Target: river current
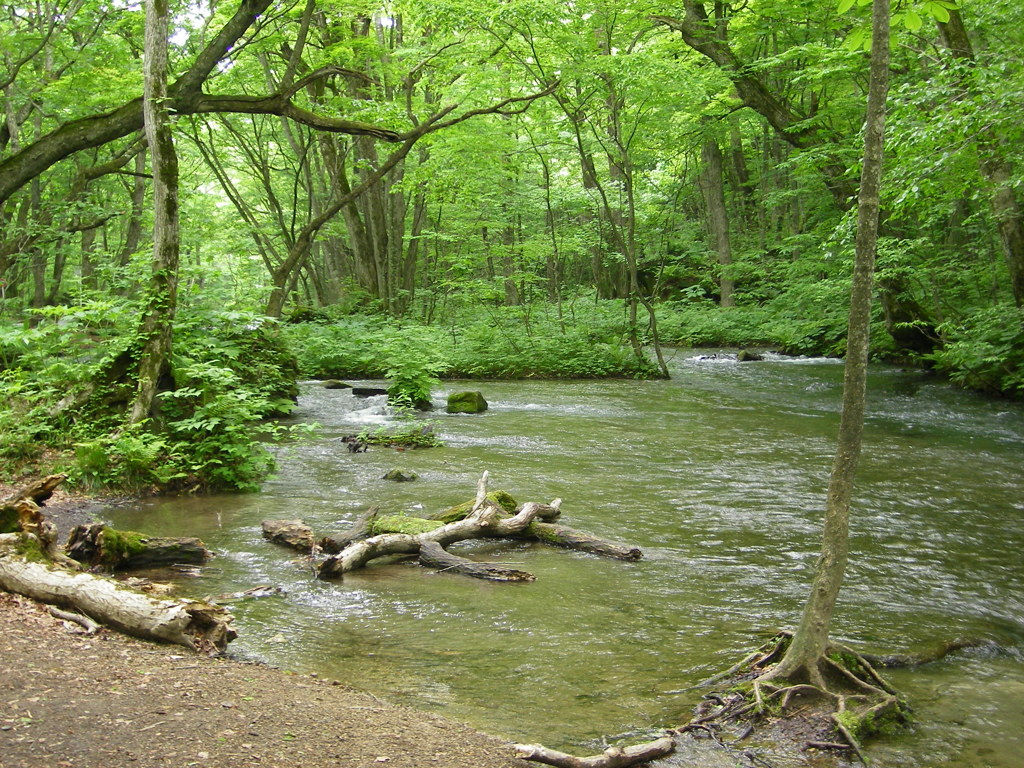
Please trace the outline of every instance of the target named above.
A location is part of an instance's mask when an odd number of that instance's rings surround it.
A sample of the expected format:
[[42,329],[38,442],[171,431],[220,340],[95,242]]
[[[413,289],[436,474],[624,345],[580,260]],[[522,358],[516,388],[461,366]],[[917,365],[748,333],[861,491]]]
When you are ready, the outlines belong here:
[[[219,556],[181,591],[201,597],[267,584],[284,587],[286,595],[239,602],[233,608],[240,633],[233,654],[348,682],[389,700],[446,715],[496,735],[590,753],[606,738],[643,737],[685,720],[696,696],[686,689],[729,665],[759,643],[763,632],[796,625],[820,542],[820,522],[840,407],[843,364],[833,360],[778,358],[740,364],[730,355],[678,350],[671,381],[446,382],[433,393],[438,410],[426,416],[446,446],[403,453],[383,447],[352,455],[340,437],[395,420],[380,398],[365,399],[305,382],[295,419],[322,425],[315,440],[275,449],[280,471],[255,495],[152,499],[103,512],[113,525],[157,535],[200,536]],[[1024,745],[1024,407],[959,391],[921,371],[877,365],[871,371],[864,451],[852,510],[850,563],[832,635],[871,653],[920,652],[953,638],[982,638],[992,644],[890,678],[909,698],[919,721],[912,731],[872,744],[869,753],[881,765],[913,768],[1017,768]],[[341,530],[372,504],[391,512],[435,511],[471,498],[482,471],[490,471],[492,489],[505,489],[520,501],[563,499],[563,524],[642,547],[644,559],[629,564],[526,543],[476,542],[457,545],[463,556],[509,564],[537,575],[536,583],[502,585],[428,571],[406,561],[375,565],[334,584],[316,581],[302,559],[263,540],[259,523],[268,518],[303,518],[319,535]],[[484,415],[456,416],[442,412],[448,392],[478,388],[491,404]],[[398,484],[380,479],[392,467],[415,471],[418,481]]]

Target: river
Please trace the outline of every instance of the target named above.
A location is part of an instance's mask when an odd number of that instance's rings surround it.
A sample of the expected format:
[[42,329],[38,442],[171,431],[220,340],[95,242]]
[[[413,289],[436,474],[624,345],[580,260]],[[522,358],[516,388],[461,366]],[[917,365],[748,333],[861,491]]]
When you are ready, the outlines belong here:
[[[104,512],[113,525],[157,535],[198,535],[219,555],[200,576],[181,585],[186,595],[213,595],[267,583],[284,587],[286,595],[242,602],[233,607],[240,636],[231,649],[240,656],[348,682],[391,701],[437,712],[503,737],[592,753],[604,737],[643,737],[686,719],[695,694],[681,691],[727,666],[758,644],[761,632],[796,625],[818,549],[823,500],[838,422],[843,368],[836,360],[779,358],[741,364],[726,356],[678,350],[671,381],[446,382],[433,393],[440,410],[429,416],[445,447],[400,453],[383,447],[351,455],[339,437],[392,420],[380,398],[368,400],[305,382],[295,418],[323,425],[316,440],[277,449],[280,472],[256,495],[151,499]],[[1017,768],[1024,745],[1024,407],[959,391],[923,372],[874,365],[870,377],[865,444],[851,521],[851,560],[832,635],[871,652],[917,652],[959,636],[985,638],[993,646],[954,654],[942,662],[890,675],[912,704],[919,722],[911,732],[873,743],[868,753],[881,765],[920,768]],[[408,562],[374,566],[336,583],[318,582],[293,555],[262,540],[260,522],[268,518],[303,518],[320,534],[342,529],[371,504],[393,511],[437,510],[471,498],[483,470],[520,501],[563,499],[563,523],[643,548],[644,560],[630,564],[531,544],[480,542],[459,545],[459,553],[531,571],[537,582],[505,585],[430,572]],[[449,416],[442,409],[449,391],[481,389],[491,406],[483,415]],[[418,472],[416,483],[393,483],[380,477],[395,466]]]

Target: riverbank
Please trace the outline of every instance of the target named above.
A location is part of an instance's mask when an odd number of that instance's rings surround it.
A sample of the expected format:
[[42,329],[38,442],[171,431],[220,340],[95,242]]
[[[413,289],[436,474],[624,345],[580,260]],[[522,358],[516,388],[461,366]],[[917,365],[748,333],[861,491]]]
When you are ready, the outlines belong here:
[[[290,768],[439,765],[451,768],[511,768],[526,764],[514,758],[510,744],[437,716],[383,702],[372,695],[338,683],[237,660],[200,656],[176,647],[145,642],[105,629],[93,636],[50,615],[45,606],[21,596],[0,592],[0,768],[123,766],[223,766],[256,765]],[[59,488],[43,509],[48,519],[58,525],[62,540],[74,525],[93,521],[100,502]],[[24,484],[0,485],[0,498],[6,498]]]
[[229,659],[199,656],[174,647],[147,643],[106,630],[89,637],[48,614],[44,606],[18,596],[0,592],[0,767],[5,768],[90,768],[98,766],[276,766],[286,768],[397,766],[444,766],[452,768],[523,768],[508,744],[437,716],[393,705],[339,683]]

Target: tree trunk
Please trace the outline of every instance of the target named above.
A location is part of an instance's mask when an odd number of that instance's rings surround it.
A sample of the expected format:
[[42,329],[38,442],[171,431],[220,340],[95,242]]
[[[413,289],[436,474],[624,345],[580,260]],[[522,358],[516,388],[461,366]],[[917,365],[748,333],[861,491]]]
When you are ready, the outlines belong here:
[[[1006,157],[1007,149],[989,126],[978,139],[981,172],[993,187],[991,206],[1009,272],[1013,298],[1018,307],[1024,306],[1024,215],[1013,185],[1014,169]],[[946,22],[937,22],[943,43],[954,58],[974,66],[976,58],[959,9],[954,7],[946,10],[950,19]]]
[[854,480],[861,450],[865,408],[871,297],[878,230],[885,122],[885,105],[888,89],[889,61],[889,0],[873,0],[871,64],[864,146],[864,157],[858,201],[855,263],[851,299],[841,421],[827,496],[822,548],[809,598],[805,606],[801,622],[782,661],[767,676],[771,678],[798,680],[805,678],[816,685],[822,682],[818,666],[827,646],[831,620],[843,579],[848,555],[848,520]]
[[172,341],[172,325],[176,307],[179,252],[178,191],[178,164],[167,104],[168,42],[169,18],[168,0],[148,0],[146,7],[143,114],[153,173],[154,235],[152,272],[147,307],[139,330],[143,345],[139,363],[139,378],[137,395],[130,412],[129,424],[138,423],[150,417],[161,380],[169,373]]
[[[732,263],[728,215],[725,198],[723,180],[723,160],[721,150],[715,138],[709,136],[705,141],[702,149],[703,171],[701,175],[701,186],[706,203],[709,230],[720,267],[725,271]],[[720,307],[731,307],[735,305],[733,294],[734,283],[731,277],[721,273],[718,278],[720,293]]]

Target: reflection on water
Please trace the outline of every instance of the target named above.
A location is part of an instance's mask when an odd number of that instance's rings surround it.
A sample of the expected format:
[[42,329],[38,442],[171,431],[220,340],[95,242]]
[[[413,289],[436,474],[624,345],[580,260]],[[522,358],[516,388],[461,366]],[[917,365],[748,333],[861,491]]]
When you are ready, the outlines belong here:
[[[644,732],[681,721],[693,699],[676,693],[721,669],[756,643],[760,631],[795,625],[818,549],[819,522],[838,417],[843,366],[835,361],[778,359],[746,364],[679,354],[672,381],[488,382],[468,385],[483,391],[492,409],[479,416],[432,415],[446,448],[400,453],[386,448],[351,455],[337,438],[389,420],[384,403],[306,384],[297,417],[324,425],[317,442],[280,449],[280,472],[258,495],[151,500],[108,512],[113,524],[157,534],[198,535],[221,554],[200,578],[183,585],[191,595],[219,594],[266,583],[284,586],[289,594],[237,604],[235,653],[352,682],[388,699],[438,711],[504,737],[592,749],[602,737]],[[1000,652],[968,653],[897,677],[921,717],[916,732],[874,747],[883,765],[1016,767],[1024,742],[1024,599],[1022,593],[1024,534],[1024,409],[952,390],[924,373],[880,367],[872,373],[864,459],[853,510],[851,563],[835,625],[835,636],[872,651],[911,652],[952,637],[981,636],[1000,644]],[[391,511],[435,510],[468,499],[484,469],[521,501],[562,497],[566,524],[643,547],[644,561],[624,563],[522,543],[473,542],[459,545],[461,554],[514,565],[538,576],[532,584],[495,584],[430,572],[404,562],[376,565],[331,585],[313,580],[307,564],[261,539],[261,519],[301,517],[321,533],[341,529],[372,503]],[[394,466],[416,471],[420,481],[395,485],[379,478]],[[439,403],[460,385],[447,384],[435,394]]]

